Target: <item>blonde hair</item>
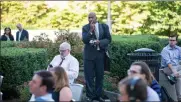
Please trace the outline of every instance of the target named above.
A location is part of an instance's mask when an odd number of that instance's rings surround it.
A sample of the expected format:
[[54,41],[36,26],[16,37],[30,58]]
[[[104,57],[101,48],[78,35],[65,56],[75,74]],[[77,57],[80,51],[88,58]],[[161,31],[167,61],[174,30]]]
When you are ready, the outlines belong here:
[[55,90],[53,91],[59,91],[64,87],[69,87],[69,82],[68,77],[65,71],[62,67],[57,66],[57,67],[52,68],[51,71],[53,71],[55,75],[54,77],[55,77],[54,81],[55,79]]

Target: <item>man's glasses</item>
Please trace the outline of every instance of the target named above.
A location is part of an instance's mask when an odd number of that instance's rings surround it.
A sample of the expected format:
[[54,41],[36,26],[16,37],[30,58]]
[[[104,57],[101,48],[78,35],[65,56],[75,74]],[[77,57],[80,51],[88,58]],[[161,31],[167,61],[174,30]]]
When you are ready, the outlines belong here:
[[175,40],[168,40],[171,41],[177,41]]
[[133,70],[128,70],[127,73],[128,75],[133,74],[137,74],[140,73]]
[[65,52],[67,51],[65,50],[59,50],[59,51],[64,53]]

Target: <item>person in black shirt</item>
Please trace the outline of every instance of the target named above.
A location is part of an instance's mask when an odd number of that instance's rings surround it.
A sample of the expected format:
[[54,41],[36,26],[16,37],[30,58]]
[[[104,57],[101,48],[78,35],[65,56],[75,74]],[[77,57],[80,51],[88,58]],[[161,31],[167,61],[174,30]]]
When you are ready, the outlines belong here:
[[4,30],[4,34],[1,36],[0,40],[3,41],[14,41],[14,38],[12,34],[11,33],[11,29],[8,27],[7,26]]

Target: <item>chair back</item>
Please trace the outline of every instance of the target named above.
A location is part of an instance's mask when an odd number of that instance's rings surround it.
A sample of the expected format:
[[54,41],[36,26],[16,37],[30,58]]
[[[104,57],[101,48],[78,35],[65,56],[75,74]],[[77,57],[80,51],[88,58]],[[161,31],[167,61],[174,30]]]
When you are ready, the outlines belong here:
[[82,96],[83,92],[83,90],[84,86],[80,84],[70,84],[70,88],[72,92],[73,100],[76,101],[81,101]]

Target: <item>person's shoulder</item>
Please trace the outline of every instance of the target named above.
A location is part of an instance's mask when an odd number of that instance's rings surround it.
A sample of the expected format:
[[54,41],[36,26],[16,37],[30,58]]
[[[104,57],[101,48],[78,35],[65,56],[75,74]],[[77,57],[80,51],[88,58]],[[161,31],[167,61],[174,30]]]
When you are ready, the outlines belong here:
[[68,87],[67,86],[63,87],[60,91],[60,95],[62,92],[63,94],[66,93],[71,93],[71,89]]
[[148,100],[146,101],[159,101],[159,97],[157,93],[156,94],[156,90],[155,92],[151,87],[147,86]]
[[70,91],[72,90],[68,87],[66,86],[62,88],[61,91]]
[[[148,85],[147,89],[149,96],[151,93],[151,96],[153,96],[157,95],[157,93],[149,86]],[[158,96],[156,96],[156,97],[157,97]]]
[[1,37],[5,37],[4,33],[2,36],[1,34]]
[[168,50],[169,48],[168,44],[167,46],[166,46],[161,50]]
[[82,27],[84,28],[88,27],[89,24],[86,24]]
[[25,29],[22,30],[27,32],[29,32]]
[[176,46],[180,51],[181,49],[181,47],[177,45]]
[[70,54],[71,59],[75,61],[78,61],[77,58],[76,58],[72,55]]
[[108,25],[104,23],[98,23],[105,27],[108,27]]
[[60,55],[55,55],[54,58],[61,58]]

